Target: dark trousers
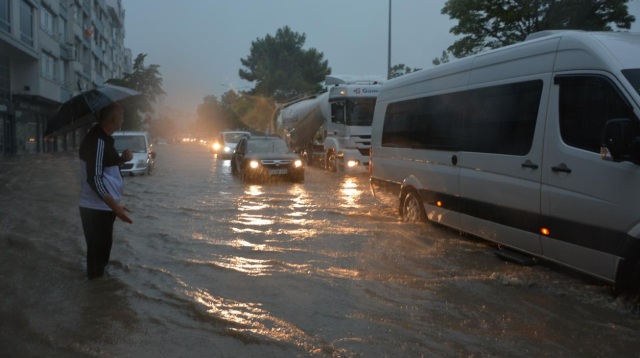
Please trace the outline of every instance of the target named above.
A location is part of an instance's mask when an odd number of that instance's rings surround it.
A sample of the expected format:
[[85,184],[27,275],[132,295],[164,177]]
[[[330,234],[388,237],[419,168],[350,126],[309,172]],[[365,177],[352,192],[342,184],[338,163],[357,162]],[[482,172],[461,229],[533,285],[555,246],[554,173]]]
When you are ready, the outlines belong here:
[[91,279],[103,276],[105,267],[109,261],[112,242],[113,227],[116,216],[112,211],[106,211],[91,209],[80,207],[80,212],[83,229],[87,246],[87,274],[89,279]]

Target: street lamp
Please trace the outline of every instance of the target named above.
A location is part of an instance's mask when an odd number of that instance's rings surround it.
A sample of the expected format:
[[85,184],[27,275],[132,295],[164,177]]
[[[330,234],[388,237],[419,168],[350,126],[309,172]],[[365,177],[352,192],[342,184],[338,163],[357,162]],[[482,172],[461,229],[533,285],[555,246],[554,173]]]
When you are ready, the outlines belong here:
[[388,41],[388,74],[387,79],[390,79],[391,73],[391,20],[392,4],[392,0],[389,0],[389,20]]

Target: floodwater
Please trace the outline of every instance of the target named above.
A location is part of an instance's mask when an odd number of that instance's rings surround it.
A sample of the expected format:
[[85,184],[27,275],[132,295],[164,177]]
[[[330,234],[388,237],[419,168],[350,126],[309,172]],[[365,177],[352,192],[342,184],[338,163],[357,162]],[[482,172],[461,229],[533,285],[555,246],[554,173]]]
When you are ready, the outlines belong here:
[[230,174],[229,161],[216,160],[203,145],[172,145],[159,147],[156,169],[152,176],[125,177],[125,203],[132,211],[133,226],[117,221],[109,277],[88,282],[84,275],[85,245],[78,213],[79,167],[75,153],[49,154],[0,161],[0,357],[504,357],[640,357],[640,320],[635,299],[624,294],[617,296],[609,286],[551,264],[523,268],[495,258],[494,246],[436,225],[401,223],[392,209],[381,207],[370,194],[367,175],[340,175],[309,168],[304,185],[284,182],[244,184]]

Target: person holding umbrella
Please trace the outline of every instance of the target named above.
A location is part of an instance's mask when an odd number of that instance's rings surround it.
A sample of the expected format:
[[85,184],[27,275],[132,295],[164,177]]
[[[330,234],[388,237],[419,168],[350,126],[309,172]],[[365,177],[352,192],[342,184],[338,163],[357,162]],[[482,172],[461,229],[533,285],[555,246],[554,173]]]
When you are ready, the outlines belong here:
[[87,247],[87,273],[89,280],[103,276],[105,268],[109,261],[112,242],[113,225],[116,217],[132,225],[132,221],[126,213],[131,211],[125,206],[119,203],[123,193],[123,186],[124,182],[119,170],[120,166],[134,157],[132,153],[128,148],[120,156],[114,145],[114,140],[111,135],[121,129],[124,119],[124,112],[122,107],[115,102],[99,110],[98,123],[89,132],[81,143],[79,151],[82,173],[82,187],[80,201],[80,214]]
[[143,98],[143,93],[124,87],[108,85],[83,92],[78,82],[79,94],[63,104],[49,121],[44,135],[54,138],[67,132],[93,123],[97,120],[98,124],[93,127],[85,137],[80,146],[79,152],[82,176],[82,185],[79,205],[84,234],[87,245],[87,276],[91,279],[103,276],[105,268],[109,261],[112,242],[113,227],[116,216],[126,223],[133,223],[126,213],[131,211],[119,202],[123,194],[123,180],[119,169],[121,165],[133,158],[132,152],[128,148],[120,156],[114,146],[114,140],[111,135],[122,128],[124,121],[124,109]]

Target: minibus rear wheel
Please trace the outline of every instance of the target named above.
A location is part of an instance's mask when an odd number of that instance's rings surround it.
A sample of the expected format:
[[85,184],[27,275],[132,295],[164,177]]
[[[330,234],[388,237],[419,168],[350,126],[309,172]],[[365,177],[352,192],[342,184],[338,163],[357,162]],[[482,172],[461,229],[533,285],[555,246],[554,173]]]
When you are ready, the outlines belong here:
[[422,222],[426,221],[426,214],[421,198],[415,190],[408,190],[404,195],[401,208],[402,208],[401,216],[404,222]]

